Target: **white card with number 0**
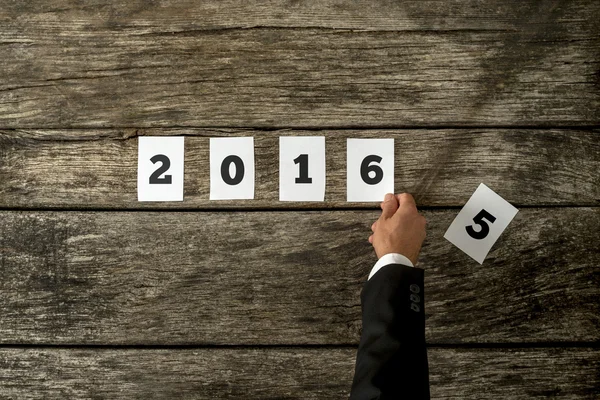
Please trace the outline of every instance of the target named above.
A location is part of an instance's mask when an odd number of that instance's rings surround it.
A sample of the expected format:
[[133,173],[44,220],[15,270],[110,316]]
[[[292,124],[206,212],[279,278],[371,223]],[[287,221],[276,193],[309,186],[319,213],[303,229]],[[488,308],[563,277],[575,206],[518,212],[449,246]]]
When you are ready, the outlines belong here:
[[138,137],[138,201],[183,201],[184,169],[184,137]]
[[254,199],[255,176],[254,155],[254,137],[235,137],[233,138],[210,138],[210,200],[247,199]]
[[386,193],[394,193],[394,139],[347,139],[347,202],[383,201]]
[[446,232],[444,237],[472,258],[481,264],[494,244],[518,212],[516,208],[482,183],[463,207]]
[[325,191],[326,172],[325,167],[325,137],[279,137],[280,150],[279,159],[279,172],[280,184],[279,201],[324,201]]

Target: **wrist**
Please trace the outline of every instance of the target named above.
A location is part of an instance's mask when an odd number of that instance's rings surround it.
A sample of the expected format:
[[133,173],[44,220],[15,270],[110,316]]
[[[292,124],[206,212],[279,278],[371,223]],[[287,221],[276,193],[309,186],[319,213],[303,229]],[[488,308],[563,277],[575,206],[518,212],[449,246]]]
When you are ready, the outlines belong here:
[[411,254],[408,252],[400,250],[390,250],[388,251],[376,252],[378,259],[379,260],[386,256],[390,254],[396,254],[401,255],[407,259],[408,260],[409,260],[412,265],[413,266],[417,264],[418,258],[418,253],[417,255]]
[[388,253],[380,257],[371,271],[367,279],[369,279],[383,267],[387,265],[394,264],[398,264],[410,267],[414,267],[414,266],[410,259],[399,253]]

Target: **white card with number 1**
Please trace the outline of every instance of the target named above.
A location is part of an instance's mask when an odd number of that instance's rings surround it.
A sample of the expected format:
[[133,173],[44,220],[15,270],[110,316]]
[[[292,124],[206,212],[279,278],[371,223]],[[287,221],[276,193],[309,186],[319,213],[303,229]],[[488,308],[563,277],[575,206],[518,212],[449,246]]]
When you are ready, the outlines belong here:
[[481,264],[484,260],[494,244],[518,212],[516,208],[482,183],[463,207],[446,232],[444,237],[472,258]]
[[280,201],[324,201],[325,191],[326,172],[325,165],[325,137],[279,137],[280,153],[279,173],[280,187]]

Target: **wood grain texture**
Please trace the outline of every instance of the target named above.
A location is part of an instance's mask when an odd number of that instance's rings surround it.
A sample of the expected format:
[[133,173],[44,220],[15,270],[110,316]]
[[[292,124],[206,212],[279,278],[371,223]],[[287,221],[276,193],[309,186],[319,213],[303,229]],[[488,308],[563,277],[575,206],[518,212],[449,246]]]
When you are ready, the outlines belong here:
[[[310,131],[283,130],[275,131],[211,129],[145,129],[93,130],[22,130],[0,131],[0,206],[24,208],[100,208],[104,209],[183,208],[187,209],[276,208],[282,209],[358,207],[379,207],[373,203],[346,203],[346,138],[395,138],[395,192],[409,192],[414,194],[420,206],[462,206],[482,181],[513,204],[533,206],[554,205],[581,205],[592,206],[600,204],[600,130],[558,130],[463,129],[457,130],[338,130]],[[137,135],[186,135],[184,202],[137,202]],[[326,137],[327,177],[325,202],[279,202],[279,135],[321,135]],[[254,200],[209,201],[209,141],[210,137],[251,136],[255,138],[256,187]]]
[[[266,349],[125,349],[17,349],[0,349],[0,395],[8,399],[203,399],[344,399],[348,397],[354,371],[355,349],[292,349],[288,348]],[[600,394],[600,380],[597,372],[600,367],[600,352],[596,349],[579,348],[571,349],[429,349],[431,393],[433,399],[545,399],[550,397],[564,399],[597,399]]]
[[[0,128],[46,127],[167,127],[171,126],[224,127],[360,127],[544,125],[600,125],[599,51],[600,45],[600,6],[594,1],[490,2],[380,2],[372,4],[362,1],[350,6],[332,0],[317,6],[303,2],[276,2],[249,12],[255,2],[238,8],[239,2],[151,2],[143,1],[82,4],[62,0],[48,4],[44,2],[3,2],[0,11],[0,72]],[[275,19],[280,26],[268,27]],[[331,29],[342,24],[347,29]],[[351,15],[362,15],[352,22]],[[354,30],[361,25],[368,30]]]
[[[368,241],[371,224],[379,214],[374,211],[193,213],[137,212],[0,212],[0,228],[0,344],[226,344],[243,345],[266,344],[358,344],[361,324],[359,291],[376,259]],[[419,264],[426,269],[426,321],[428,343],[537,342],[599,341],[600,289],[598,227],[600,223],[600,209],[594,208],[522,209],[495,246],[482,267],[442,238],[457,210],[426,212],[428,233]]]
[[[396,141],[396,190],[413,192],[421,206],[461,206],[481,181],[518,206],[598,206],[600,202],[600,132],[589,128],[600,126],[600,2],[593,0],[318,1],[278,0],[269,1],[113,0],[98,2],[32,0],[0,2],[0,130],[0,208],[113,209],[165,208],[165,212],[0,212],[0,399],[284,398],[289,399],[347,399],[357,349],[319,345],[357,345],[360,332],[360,291],[375,258],[366,238],[377,211],[291,211],[304,208],[377,207],[345,201],[345,138],[350,137],[393,137]],[[600,341],[599,208],[523,208],[481,267],[441,237],[458,210],[426,211],[430,229],[420,262],[426,270],[427,341],[431,344],[532,343],[561,346]],[[432,398],[447,399],[505,399],[536,398],[597,399],[600,395],[600,352],[597,348],[430,348]],[[278,135],[324,135],[327,139],[328,188],[325,203],[278,203]],[[185,203],[137,203],[136,198],[137,135],[186,135]],[[252,201],[208,202],[208,136],[252,136],[256,137],[257,199]],[[286,212],[168,212],[169,208],[282,209]],[[236,345],[232,348],[168,347],[172,345]],[[293,347],[243,347],[255,345],[297,345]],[[461,129],[388,129],[413,127]],[[71,344],[107,347],[63,347]]]
[[0,18],[15,24],[37,25],[46,29],[72,29],[80,27],[104,27],[122,30],[133,29],[143,29],[150,32],[268,27],[291,28],[316,28],[401,31],[413,30],[517,30],[530,28],[531,24],[552,25],[557,19],[572,30],[587,29],[581,20],[589,19],[590,24],[598,21],[591,17],[600,10],[594,0],[566,0],[562,1],[540,0],[448,0],[443,2],[432,0],[396,2],[385,0],[355,0],[351,2],[340,0],[324,0],[317,2],[290,0],[271,0],[267,2],[252,0],[223,0],[219,1],[169,0],[152,1],[144,0],[132,0],[125,2],[109,0],[98,3],[82,3],[69,0],[31,0],[27,2],[4,2],[0,8]]

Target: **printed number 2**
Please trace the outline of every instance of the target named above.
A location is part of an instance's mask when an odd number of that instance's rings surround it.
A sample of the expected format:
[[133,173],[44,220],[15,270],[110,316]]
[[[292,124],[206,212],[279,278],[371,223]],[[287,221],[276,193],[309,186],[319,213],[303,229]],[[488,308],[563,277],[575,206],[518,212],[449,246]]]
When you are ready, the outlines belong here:
[[153,164],[159,162],[162,164],[155,172],[150,175],[149,180],[149,184],[172,184],[172,175],[165,175],[161,178],[160,176],[167,171],[170,167],[170,161],[168,157],[164,155],[160,154],[152,157],[150,160]]
[[300,154],[294,161],[295,164],[299,164],[299,177],[295,179],[295,183],[305,183],[309,184],[312,183],[312,178],[308,177],[308,154]]
[[472,238],[480,240],[485,238],[489,234],[490,228],[488,224],[484,219],[488,219],[489,223],[492,223],[497,219],[483,208],[473,219],[474,222],[482,228],[478,231],[475,231],[472,225],[467,226],[466,229],[467,232]]
[[[381,163],[382,157],[375,155],[370,155],[365,157],[361,164],[360,170],[361,176],[364,182],[370,185],[375,185],[381,182],[383,178],[383,171],[380,166],[374,165],[370,165],[372,162]],[[374,172],[375,176],[371,177],[369,174],[370,172]]]

